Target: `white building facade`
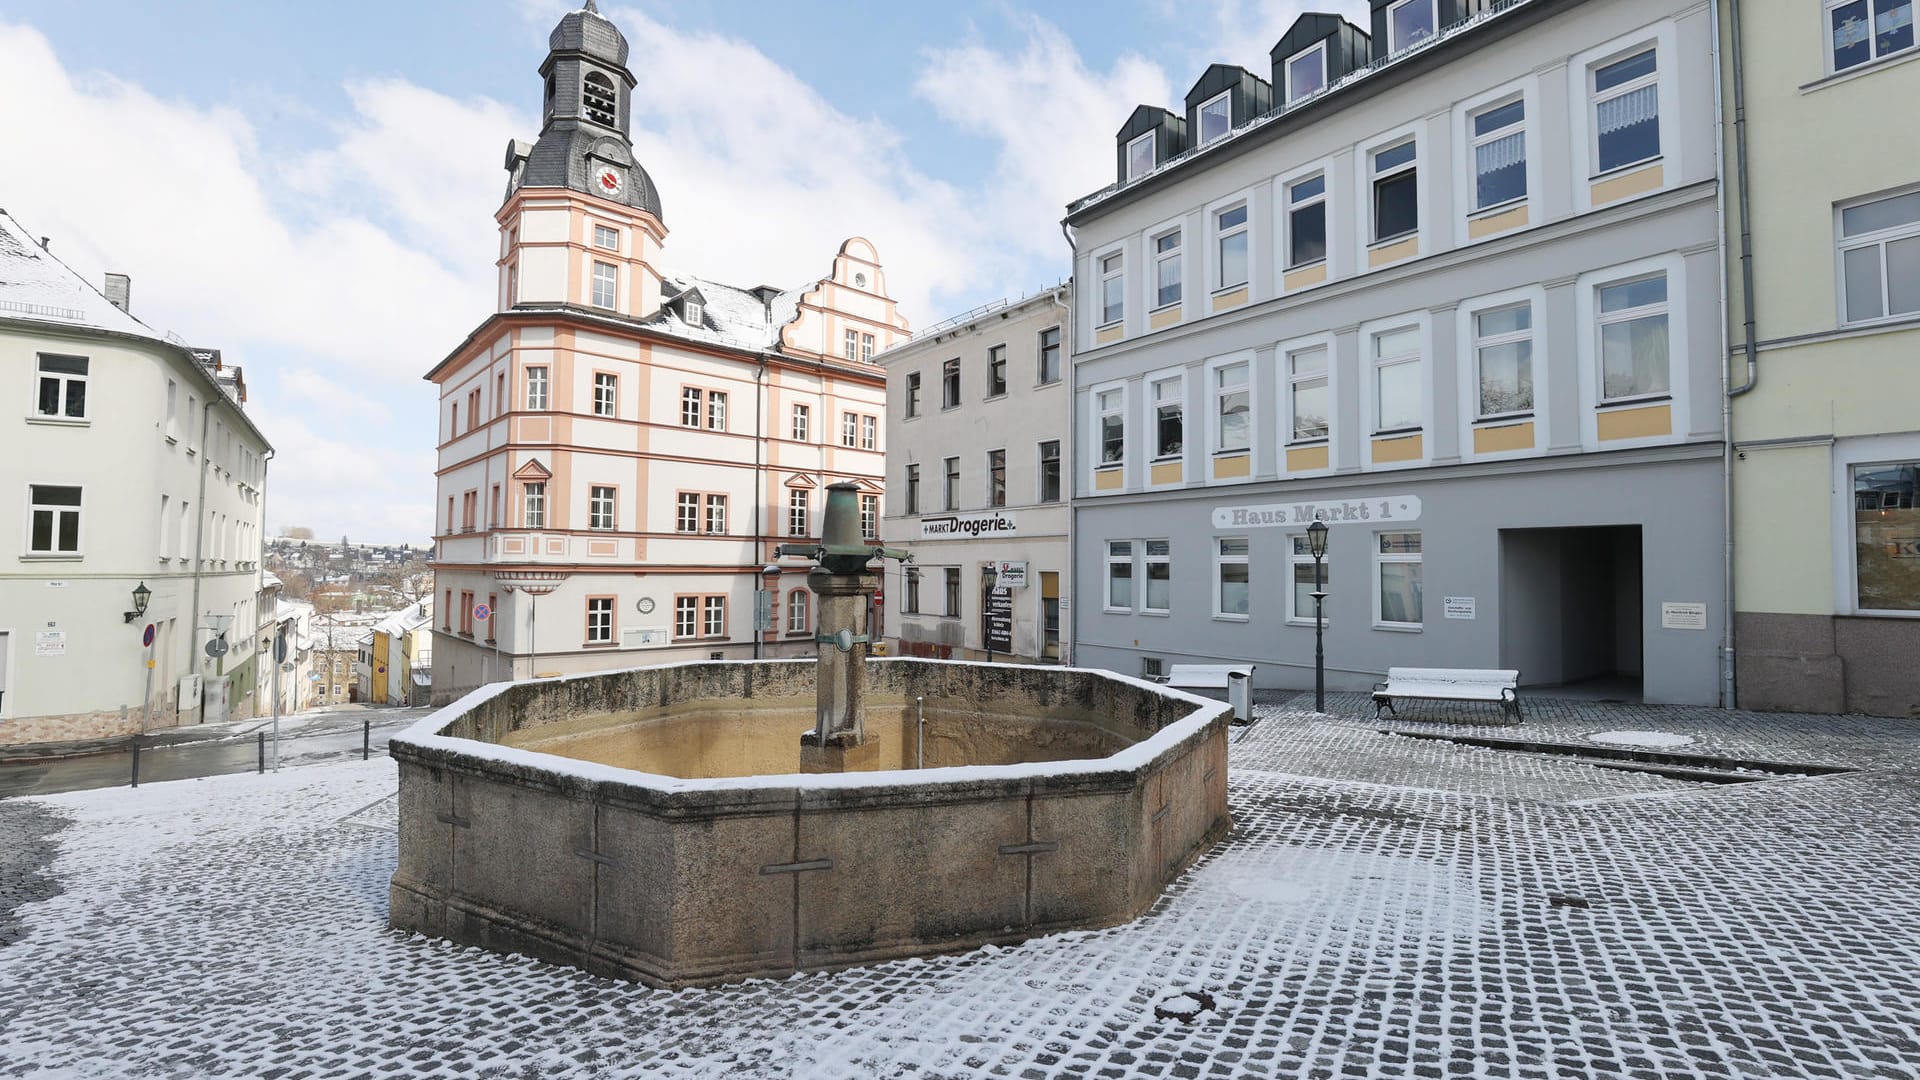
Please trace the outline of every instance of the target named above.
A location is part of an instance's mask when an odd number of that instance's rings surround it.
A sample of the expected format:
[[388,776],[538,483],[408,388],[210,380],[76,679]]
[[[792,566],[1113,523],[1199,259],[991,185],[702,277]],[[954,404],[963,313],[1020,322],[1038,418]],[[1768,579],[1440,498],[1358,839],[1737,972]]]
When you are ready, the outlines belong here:
[[[216,354],[175,345],[126,312],[128,279],[111,274],[105,293],[79,278],[12,217],[0,212],[0,376],[10,381],[6,397],[25,406],[0,426],[0,745],[99,738],[203,719],[219,715],[252,707],[266,471],[271,446],[242,410],[244,383]],[[203,649],[210,638],[224,639],[225,655],[211,656]],[[141,586],[149,591],[145,612],[132,615]],[[154,629],[151,647],[141,644],[148,625]]]
[[995,658],[1067,663],[1070,653],[1062,614],[1070,609],[1067,485],[1073,473],[1069,383],[1065,365],[1071,350],[1068,290],[1061,286],[1009,303],[991,305],[935,327],[878,358],[887,373],[886,437],[891,501],[880,527],[885,546],[911,551],[911,562],[886,562],[883,608],[891,648],[904,655],[977,658],[992,652]]

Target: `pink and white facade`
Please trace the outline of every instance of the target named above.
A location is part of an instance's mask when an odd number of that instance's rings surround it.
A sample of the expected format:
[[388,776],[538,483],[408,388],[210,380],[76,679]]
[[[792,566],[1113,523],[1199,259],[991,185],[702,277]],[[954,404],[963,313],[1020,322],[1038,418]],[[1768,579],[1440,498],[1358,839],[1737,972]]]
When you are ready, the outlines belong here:
[[501,235],[497,310],[426,376],[440,388],[436,513],[434,697],[443,702],[487,681],[679,660],[811,653],[813,628],[801,562],[773,558],[776,543],[818,534],[828,483],[858,482],[877,537],[883,479],[885,375],[870,358],[908,336],[871,243],[857,237],[842,243],[826,276],[799,289],[741,289],[663,270],[660,257],[667,234],[653,182],[631,156],[626,41],[590,6],[561,20],[546,64],[547,116],[539,142],[509,144],[510,192],[497,216]]

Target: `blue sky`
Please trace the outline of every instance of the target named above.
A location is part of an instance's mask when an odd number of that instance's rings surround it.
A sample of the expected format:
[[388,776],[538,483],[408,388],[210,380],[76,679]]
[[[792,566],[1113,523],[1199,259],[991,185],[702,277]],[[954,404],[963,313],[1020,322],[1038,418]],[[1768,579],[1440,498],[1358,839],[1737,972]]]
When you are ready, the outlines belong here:
[[[488,314],[505,141],[537,134],[538,66],[565,0],[283,3],[14,0],[0,14],[0,137],[10,149],[74,167],[27,171],[0,182],[0,202],[85,275],[132,273],[134,314],[243,364],[253,393],[248,409],[276,444],[267,527],[308,524],[321,535],[423,543],[432,529],[433,394],[420,376]],[[1362,18],[1364,2],[1157,1],[1139,4],[603,4],[634,45],[637,151],[663,193],[669,268],[744,283],[794,284],[826,273],[837,240],[857,232],[875,241],[904,312],[915,325],[1059,280],[1068,269],[1057,224],[1063,203],[1110,180],[1113,133],[1138,101],[1174,104],[1211,61],[1239,62],[1265,76],[1266,52],[1304,6]]]

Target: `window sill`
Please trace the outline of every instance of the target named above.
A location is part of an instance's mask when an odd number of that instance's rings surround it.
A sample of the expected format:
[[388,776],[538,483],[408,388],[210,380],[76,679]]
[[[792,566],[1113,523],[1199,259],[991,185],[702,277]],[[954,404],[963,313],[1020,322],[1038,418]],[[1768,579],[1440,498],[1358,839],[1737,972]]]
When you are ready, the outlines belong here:
[[84,560],[84,553],[75,552],[71,553],[62,552],[58,553],[27,553],[19,556],[19,560],[23,562],[78,562]]
[[1854,78],[1912,61],[1920,58],[1920,47],[1911,46],[1898,52],[1859,64],[1825,76],[1812,82],[1799,86],[1798,90],[1803,94],[1809,93],[1848,81]]
[[1664,162],[1664,155],[1656,155],[1651,157],[1617,166],[1611,169],[1589,175],[1589,183],[1596,183]]
[[615,642],[608,641],[602,642],[584,642],[582,648],[587,649],[604,649],[617,647]]
[[1371,628],[1377,631],[1400,633],[1422,633],[1424,628],[1423,624],[1399,624],[1375,622]]
[[1290,441],[1284,444],[1286,449],[1309,448],[1330,445],[1330,437],[1321,436],[1305,439]]
[[91,426],[91,419],[84,418],[48,416],[36,414],[30,414],[25,417],[25,421],[30,424],[58,427],[71,427],[76,428],[87,427]]
[[1210,298],[1217,298],[1239,290],[1248,288],[1248,281],[1241,281],[1243,282],[1220,286],[1212,290],[1209,294]]
[[1250,616],[1245,614],[1215,613],[1212,617],[1213,621],[1235,623],[1250,623]]
[[1232,448],[1218,449],[1211,451],[1211,455],[1216,458],[1225,457],[1243,456],[1250,453],[1250,447],[1242,447],[1238,448]]
[[1143,609],[1137,613],[1143,616],[1163,618],[1170,618],[1172,613],[1170,609]]
[[1418,228],[1376,239],[1367,244],[1367,250],[1371,251],[1391,246],[1419,236]]
[[1472,209],[1467,214],[1468,221],[1494,216],[1528,204],[1528,196],[1522,195],[1502,202]]
[[[1287,625],[1305,628],[1311,628],[1315,626],[1315,620],[1310,618],[1304,619],[1291,617],[1285,620]],[[1323,619],[1319,621],[1319,626],[1324,629],[1330,625],[1328,620]]]
[[1098,324],[1094,328],[1097,333],[1109,329],[1118,328],[1123,326],[1125,320],[1123,315],[1121,318]]
[[1672,402],[1672,394],[1656,394],[1639,397],[1607,400],[1597,403],[1595,407],[1596,411],[1610,411],[1618,409],[1636,408],[1646,406]]
[[1920,323],[1920,311],[1905,312],[1873,319],[1866,319],[1839,323],[1838,332],[1862,331],[1901,326],[1907,324]]
[[1007,391],[1003,390],[997,392],[988,394],[981,400],[984,402],[990,402],[1006,398],[1008,396]]
[[1532,411],[1478,417],[1472,421],[1472,426],[1477,427],[1501,425],[1535,419],[1536,414]]
[[1106,607],[1101,609],[1103,613],[1107,614],[1126,615],[1131,615],[1135,614],[1134,609],[1128,608],[1116,608]]
[[1375,430],[1370,437],[1376,439],[1385,438],[1398,438],[1424,433],[1424,426],[1414,426],[1399,428]]

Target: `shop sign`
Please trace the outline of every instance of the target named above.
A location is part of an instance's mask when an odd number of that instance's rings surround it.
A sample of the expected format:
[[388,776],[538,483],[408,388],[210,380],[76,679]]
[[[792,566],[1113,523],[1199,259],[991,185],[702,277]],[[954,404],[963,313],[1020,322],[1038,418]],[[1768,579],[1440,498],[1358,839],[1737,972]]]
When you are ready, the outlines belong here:
[[1007,589],[1025,589],[1028,584],[1028,563],[1024,561],[999,561],[994,564],[996,569],[996,587]]
[[1013,515],[1002,513],[975,515],[948,515],[922,518],[920,525],[921,539],[976,538],[986,535],[1017,535],[1017,522]]
[[1013,607],[1011,595],[1005,590],[996,587],[988,597],[986,605],[986,634],[990,648],[1002,652],[1012,653],[1013,617]]
[[1225,506],[1214,509],[1212,514],[1213,527],[1223,529],[1274,527],[1303,528],[1317,520],[1333,525],[1344,523],[1384,523],[1397,524],[1415,521],[1420,517],[1422,507],[1420,498],[1412,495],[1389,495],[1351,500],[1329,500],[1310,502]]
[[1706,603],[1680,602],[1663,602],[1661,606],[1662,628],[1667,629],[1692,630],[1707,630],[1707,607]]
[[66,631],[44,630],[36,633],[35,655],[43,657],[64,656],[67,648]]
[[1445,619],[1472,620],[1476,618],[1476,597],[1443,597],[1443,610]]

